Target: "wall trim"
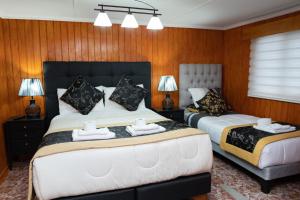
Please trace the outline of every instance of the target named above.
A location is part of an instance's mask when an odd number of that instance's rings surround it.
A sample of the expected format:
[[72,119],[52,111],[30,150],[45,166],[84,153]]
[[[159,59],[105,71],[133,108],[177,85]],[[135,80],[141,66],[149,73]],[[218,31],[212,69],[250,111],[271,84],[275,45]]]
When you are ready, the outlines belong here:
[[250,24],[261,21],[277,17],[293,13],[299,11],[300,11],[300,5],[296,6],[294,6],[290,8],[282,10],[275,12],[271,12],[268,14],[257,17],[254,17],[249,19],[232,25],[226,27],[225,26],[223,30],[227,30],[239,27]]
[[[8,19],[27,20],[36,20],[49,21],[66,22],[91,23],[95,22],[91,19],[87,18],[76,18],[62,17],[58,18],[54,17],[44,17],[32,16],[28,17],[12,15],[7,15],[5,16],[1,16],[0,18],[4,19]],[[217,27],[203,26],[193,25],[175,24],[164,24],[164,27],[169,28],[187,28],[198,29],[217,30],[224,30],[224,28],[222,27]],[[116,20],[113,24],[121,25],[122,21]],[[147,24],[141,23],[138,24],[141,26],[147,26]]]
[[2,183],[4,181],[8,174],[8,169],[6,166],[0,173],[0,183]]

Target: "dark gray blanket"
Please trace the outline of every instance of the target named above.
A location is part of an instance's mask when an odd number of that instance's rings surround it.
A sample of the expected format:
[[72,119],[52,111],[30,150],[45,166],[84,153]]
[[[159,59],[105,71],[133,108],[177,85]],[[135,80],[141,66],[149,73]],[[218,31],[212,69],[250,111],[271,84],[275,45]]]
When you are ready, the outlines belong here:
[[[195,112],[191,112],[190,116],[189,114],[186,120],[187,124],[189,124],[189,126],[194,128],[198,128],[198,122],[201,118],[209,116],[213,116],[211,115],[206,112],[202,111],[203,112],[199,112],[197,113]],[[231,111],[224,113],[224,115],[232,114],[236,114],[235,112]]]

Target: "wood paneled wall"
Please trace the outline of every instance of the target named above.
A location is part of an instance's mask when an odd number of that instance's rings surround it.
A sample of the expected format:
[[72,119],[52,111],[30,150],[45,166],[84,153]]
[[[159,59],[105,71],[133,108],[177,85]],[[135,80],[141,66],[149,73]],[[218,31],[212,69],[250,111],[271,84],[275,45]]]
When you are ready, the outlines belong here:
[[283,121],[300,124],[300,104],[290,103],[278,101],[255,98],[247,96],[248,86],[249,64],[251,39],[256,37],[290,31],[300,29],[300,12],[295,13],[265,21],[240,27],[225,31],[224,38],[224,70],[223,75],[224,89],[224,93],[228,101],[236,111],[243,113],[264,117],[270,117],[275,120]]
[[[19,115],[24,113],[24,109],[28,103],[28,98],[21,98],[17,96],[21,78],[32,76],[42,78],[42,61],[150,61],[152,64],[152,98],[153,106],[160,106],[161,102],[164,97],[162,93],[157,93],[157,87],[160,76],[168,74],[174,75],[178,84],[179,63],[222,63],[223,59],[223,32],[219,31],[192,29],[176,28],[166,28],[161,31],[149,31],[143,26],[134,30],[120,28],[120,25],[115,25],[111,28],[103,28],[95,27],[90,23],[57,22],[49,21],[0,19],[0,74],[1,78],[0,97],[1,112],[0,121],[1,125],[9,116]],[[3,133],[1,129],[0,134],[0,172],[6,169],[3,140]],[[43,97],[38,98],[38,105],[44,106]],[[178,105],[178,93],[174,93],[173,98]]]

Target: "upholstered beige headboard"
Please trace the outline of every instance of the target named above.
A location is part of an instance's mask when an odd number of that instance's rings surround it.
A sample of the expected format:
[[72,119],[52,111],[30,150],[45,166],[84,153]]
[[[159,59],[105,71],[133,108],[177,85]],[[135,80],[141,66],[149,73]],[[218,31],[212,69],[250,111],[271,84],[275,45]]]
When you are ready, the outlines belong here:
[[189,105],[192,104],[192,99],[190,93],[188,92],[188,88],[197,88],[201,87],[212,88],[221,88],[222,84],[222,65],[220,64],[181,64],[180,66],[179,79],[179,104],[180,108],[184,108]]

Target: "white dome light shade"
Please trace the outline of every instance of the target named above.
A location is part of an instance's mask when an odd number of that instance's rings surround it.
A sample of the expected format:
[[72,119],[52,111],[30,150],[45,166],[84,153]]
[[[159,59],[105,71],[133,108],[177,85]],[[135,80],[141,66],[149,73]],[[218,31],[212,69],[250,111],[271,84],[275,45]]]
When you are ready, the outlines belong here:
[[138,28],[139,25],[138,24],[134,16],[135,15],[129,14],[127,14],[124,19],[121,25],[121,27],[126,28]]
[[112,24],[108,16],[105,12],[99,12],[99,13],[94,23],[94,26],[109,27],[113,26],[112,25]]
[[164,28],[159,18],[160,17],[155,16],[152,16],[147,26],[147,29],[156,30],[160,30]]

